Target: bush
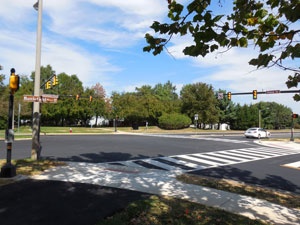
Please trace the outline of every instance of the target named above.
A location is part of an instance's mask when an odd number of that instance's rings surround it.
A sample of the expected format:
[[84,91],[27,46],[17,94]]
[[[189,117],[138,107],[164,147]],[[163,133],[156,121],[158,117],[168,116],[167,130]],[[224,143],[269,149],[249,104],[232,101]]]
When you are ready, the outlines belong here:
[[174,113],[170,114],[164,114],[158,119],[159,127],[163,129],[173,130],[174,129],[181,129],[189,127],[192,121],[191,120],[188,116],[181,114],[177,113]]

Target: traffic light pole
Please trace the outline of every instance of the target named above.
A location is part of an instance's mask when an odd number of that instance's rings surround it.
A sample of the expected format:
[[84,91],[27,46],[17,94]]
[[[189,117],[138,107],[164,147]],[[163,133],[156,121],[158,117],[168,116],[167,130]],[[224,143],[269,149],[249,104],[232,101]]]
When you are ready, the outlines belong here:
[[7,150],[7,154],[6,163],[1,169],[1,177],[7,177],[5,178],[17,176],[16,175],[16,167],[11,163],[12,149],[12,144],[14,137],[13,128],[12,130],[13,120],[13,112],[14,96],[11,92],[10,94],[9,101],[8,121],[8,127],[6,131],[6,136]]
[[294,119],[292,116],[291,129],[291,134],[290,141],[294,141]]

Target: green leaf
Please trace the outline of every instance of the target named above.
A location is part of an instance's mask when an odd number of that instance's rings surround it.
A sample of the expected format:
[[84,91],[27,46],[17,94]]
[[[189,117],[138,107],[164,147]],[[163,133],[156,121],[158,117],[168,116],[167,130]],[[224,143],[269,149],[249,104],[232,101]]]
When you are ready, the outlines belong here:
[[242,47],[247,47],[248,46],[248,42],[246,38],[244,37],[243,37],[239,39],[239,45]]

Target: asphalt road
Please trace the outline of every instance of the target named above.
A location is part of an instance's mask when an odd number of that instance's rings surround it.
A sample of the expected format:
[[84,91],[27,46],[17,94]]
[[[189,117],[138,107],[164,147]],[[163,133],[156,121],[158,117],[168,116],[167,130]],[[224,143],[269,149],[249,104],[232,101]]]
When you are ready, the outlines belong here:
[[[252,139],[247,139],[241,136],[204,136],[199,139],[193,139],[188,135],[174,135],[152,136],[114,134],[112,135],[77,135],[55,136],[41,136],[42,152],[42,157],[66,161],[100,163],[145,159],[188,154],[215,152],[225,150],[231,150],[247,148],[259,148],[260,146],[254,143]],[[288,155],[233,164],[198,170],[190,172],[196,174],[220,178],[228,178],[248,183],[261,185],[298,193],[300,193],[300,174],[299,170],[282,167],[283,164],[300,161],[300,154]],[[24,140],[22,141],[15,141],[13,144],[12,158],[16,159],[21,158],[30,157],[31,145],[31,140]],[[3,141],[0,153],[0,158],[6,158],[5,144]]]
[[[200,140],[185,138],[176,138],[172,134],[173,138],[168,138],[156,136],[126,135],[114,135],[78,135],[56,136],[41,136],[42,153],[42,157],[51,158],[65,161],[88,162],[94,163],[120,161],[138,159],[184,154],[188,154],[213,151],[243,148],[251,146],[257,146],[250,141],[243,143],[222,142],[207,140]],[[12,158],[18,159],[30,157],[32,140],[21,140],[13,142]],[[5,158],[6,151],[1,151],[0,152],[0,158]],[[234,139],[246,140],[245,138],[239,137],[235,137]],[[2,149],[4,150],[6,147],[4,142],[2,142]]]

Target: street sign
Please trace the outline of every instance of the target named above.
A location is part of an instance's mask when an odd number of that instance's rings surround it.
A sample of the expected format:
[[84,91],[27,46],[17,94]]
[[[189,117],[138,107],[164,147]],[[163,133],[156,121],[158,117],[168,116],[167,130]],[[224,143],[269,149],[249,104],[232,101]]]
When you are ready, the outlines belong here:
[[36,96],[28,95],[24,95],[23,98],[24,102],[32,102],[49,103],[57,103],[58,95],[48,95]]
[[267,94],[276,94],[280,93],[280,90],[270,90],[265,92]]
[[221,100],[224,98],[223,94],[225,93],[219,92],[218,93],[218,99]]
[[195,114],[194,116],[194,120],[196,120],[197,122],[198,118],[198,114]]

